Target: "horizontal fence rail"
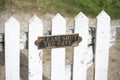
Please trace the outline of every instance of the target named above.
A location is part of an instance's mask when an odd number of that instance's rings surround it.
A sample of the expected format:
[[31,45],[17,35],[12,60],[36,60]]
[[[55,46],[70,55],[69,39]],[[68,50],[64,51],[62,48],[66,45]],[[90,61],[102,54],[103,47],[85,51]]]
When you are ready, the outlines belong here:
[[[100,11],[102,12],[97,16],[96,20],[97,19],[96,23],[97,23],[96,27],[89,27],[89,18],[81,12],[75,17],[74,22],[74,28],[68,30],[66,26],[66,19],[61,15],[59,13],[55,15],[56,16],[52,18],[52,23],[51,30],[45,31],[42,29],[44,28],[43,23],[40,18],[35,15],[29,20],[28,24],[28,32],[20,32],[20,23],[13,17],[12,17],[7,21],[5,23],[5,32],[4,34],[0,34],[0,46],[6,46],[4,47],[0,47],[0,50],[5,50],[5,80],[21,80],[20,77],[20,49],[28,49],[28,80],[43,80],[43,58],[42,60],[43,54],[43,50],[41,49],[39,50],[35,44],[35,42],[38,38],[39,36],[50,35],[58,35],[74,33],[78,33],[81,38],[82,36],[82,40],[77,47],[72,47],[73,49],[72,56],[73,54],[73,62],[72,60],[70,66],[66,66],[65,63],[66,55],[66,51],[65,47],[61,48],[57,48],[49,49],[52,51],[50,52],[51,58],[51,80],[87,80],[87,69],[93,64],[95,64],[95,72],[94,76],[95,80],[108,80],[108,76],[107,70],[108,72],[109,47],[113,45],[109,43],[116,41],[115,40],[116,33],[116,29],[114,29],[110,28],[110,18],[108,14],[104,11]],[[109,30],[112,29],[111,31]],[[93,60],[94,57],[94,62]]]
[[[113,26],[109,27],[111,28],[110,35],[110,46],[108,47],[113,47],[111,46],[115,43],[116,39],[119,40],[117,36],[119,34],[117,30],[119,30],[120,28],[120,27]],[[21,31],[20,34],[20,49],[28,49],[28,32],[25,32]],[[88,46],[92,46],[93,40],[94,42],[93,38],[95,38],[95,34],[94,36],[96,27],[89,27],[89,33],[88,42]],[[0,33],[0,51],[3,51],[4,49],[4,33]],[[51,30],[43,30],[43,35],[50,35],[51,34]],[[67,33],[71,33],[75,30],[73,29],[69,29],[65,32]]]

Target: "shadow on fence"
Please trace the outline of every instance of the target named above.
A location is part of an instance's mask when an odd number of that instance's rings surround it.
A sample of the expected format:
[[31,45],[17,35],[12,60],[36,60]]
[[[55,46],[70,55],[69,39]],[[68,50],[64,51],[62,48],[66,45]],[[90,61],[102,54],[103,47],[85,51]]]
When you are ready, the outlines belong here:
[[4,75],[5,77],[4,73],[5,75],[5,65],[4,67],[5,63],[4,56],[5,56],[3,51],[0,51],[0,80],[5,80],[4,77],[5,79]]
[[23,52],[21,52],[20,57],[20,76],[22,80],[28,80],[28,66],[27,63],[28,65],[28,60],[26,56],[25,56]]

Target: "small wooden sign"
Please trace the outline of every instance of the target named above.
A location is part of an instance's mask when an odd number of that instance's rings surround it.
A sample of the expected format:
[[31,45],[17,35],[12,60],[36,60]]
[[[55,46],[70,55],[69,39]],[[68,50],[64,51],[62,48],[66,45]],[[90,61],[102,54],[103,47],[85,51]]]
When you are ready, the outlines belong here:
[[62,47],[73,46],[77,46],[80,44],[78,43],[82,41],[82,38],[78,35],[80,34],[68,34],[66,35],[56,35],[42,36],[37,38],[39,39],[35,41],[35,45],[38,46],[38,49],[51,48],[57,48]]

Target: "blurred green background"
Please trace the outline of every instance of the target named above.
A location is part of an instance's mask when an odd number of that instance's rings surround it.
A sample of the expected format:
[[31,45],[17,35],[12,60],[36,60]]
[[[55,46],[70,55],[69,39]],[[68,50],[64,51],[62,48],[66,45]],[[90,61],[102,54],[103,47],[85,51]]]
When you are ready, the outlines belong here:
[[0,11],[2,10],[11,9],[9,8],[14,8],[16,10],[20,10],[29,11],[35,9],[33,10],[38,10],[42,13],[49,13],[54,14],[59,12],[59,13],[70,16],[74,16],[78,14],[78,13],[82,11],[84,13],[87,15],[91,16],[89,17],[94,17],[98,15],[98,14],[101,10],[105,10],[111,17],[113,19],[120,19],[120,0],[0,0]]

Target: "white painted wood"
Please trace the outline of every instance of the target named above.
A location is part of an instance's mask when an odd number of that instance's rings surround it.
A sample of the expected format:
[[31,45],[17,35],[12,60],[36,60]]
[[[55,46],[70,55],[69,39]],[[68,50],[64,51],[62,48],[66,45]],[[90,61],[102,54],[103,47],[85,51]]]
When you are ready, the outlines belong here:
[[29,80],[42,80],[42,50],[38,50],[36,45],[35,44],[35,40],[37,40],[39,36],[42,36],[43,34],[43,26],[42,22],[37,16],[33,16],[33,17],[29,22],[29,40],[28,41],[29,45],[29,49],[28,47],[29,51]]
[[74,48],[73,59],[73,80],[86,80],[86,75],[87,67],[86,58],[85,60],[86,54],[84,53],[87,53],[87,47],[88,49],[87,45],[88,46],[87,42],[88,44],[88,19],[81,11],[75,18],[75,33],[79,33],[79,37],[80,35],[82,37],[82,41],[79,43],[79,46]]
[[87,65],[87,69],[91,66],[93,65],[93,50],[91,45],[90,47],[88,47],[86,55],[86,59]]
[[5,23],[5,80],[20,80],[20,25],[18,21],[13,17],[12,17],[6,22]]
[[[51,58],[51,80],[65,80],[65,48],[54,48],[56,49],[52,49]],[[66,20],[59,14],[57,14],[52,20],[52,35],[54,35],[65,34],[66,32]]]
[[109,53],[109,47],[110,33],[110,18],[108,14],[104,11],[102,11],[97,17],[97,26],[96,33],[97,31],[96,37],[96,41],[95,56],[95,80],[108,80],[107,76],[108,74],[108,67]]

